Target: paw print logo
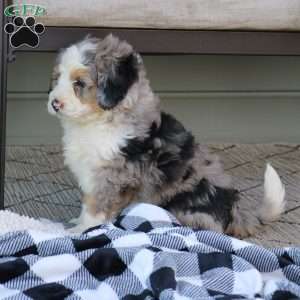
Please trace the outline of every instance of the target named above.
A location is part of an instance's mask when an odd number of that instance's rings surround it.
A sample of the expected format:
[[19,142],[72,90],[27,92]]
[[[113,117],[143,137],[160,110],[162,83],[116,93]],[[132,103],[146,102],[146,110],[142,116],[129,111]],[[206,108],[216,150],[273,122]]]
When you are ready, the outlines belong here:
[[12,47],[16,48],[21,46],[26,45],[33,48],[37,47],[39,44],[39,36],[44,32],[45,28],[42,23],[36,23],[34,17],[30,16],[25,18],[18,16],[13,19],[13,22],[6,24],[4,28],[5,32],[10,35],[10,43]]

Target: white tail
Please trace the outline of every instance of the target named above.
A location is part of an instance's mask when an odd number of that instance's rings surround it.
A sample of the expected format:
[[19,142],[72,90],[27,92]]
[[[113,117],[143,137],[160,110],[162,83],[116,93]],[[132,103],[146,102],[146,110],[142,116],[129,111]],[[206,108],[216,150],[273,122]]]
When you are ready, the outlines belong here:
[[285,190],[284,186],[281,181],[279,176],[273,167],[269,164],[267,164],[264,177],[264,197],[261,209],[260,210],[259,216],[262,222],[268,222],[276,220],[284,210],[285,206]]
[[264,224],[276,220],[284,210],[285,206],[285,189],[277,173],[271,165],[267,164],[264,177],[264,197],[261,202],[260,199],[254,199],[250,202],[245,199],[241,199],[234,208],[233,220],[226,232],[237,237],[242,238],[252,235]]

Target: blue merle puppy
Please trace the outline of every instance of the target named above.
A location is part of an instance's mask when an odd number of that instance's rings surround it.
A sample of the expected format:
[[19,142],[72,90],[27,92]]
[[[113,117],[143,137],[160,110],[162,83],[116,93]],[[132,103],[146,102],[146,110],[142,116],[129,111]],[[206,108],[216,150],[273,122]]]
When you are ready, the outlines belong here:
[[277,218],[284,210],[284,188],[275,170],[268,164],[265,173],[264,198],[251,201],[240,199],[238,191],[232,188],[229,176],[225,174],[217,156],[211,154],[194,140],[193,136],[175,117],[160,111],[159,98],[152,92],[141,57],[128,43],[110,35],[103,39],[87,38],[61,51],[54,69],[48,103],[48,111],[60,119],[64,131],[63,143],[65,162],[75,176],[84,194],[83,198],[82,213],[76,221],[77,225],[72,231],[81,231],[115,217],[124,207],[134,202],[149,202],[165,208],[175,215],[182,224],[202,229],[209,229],[241,237],[245,237],[252,234],[263,224]]

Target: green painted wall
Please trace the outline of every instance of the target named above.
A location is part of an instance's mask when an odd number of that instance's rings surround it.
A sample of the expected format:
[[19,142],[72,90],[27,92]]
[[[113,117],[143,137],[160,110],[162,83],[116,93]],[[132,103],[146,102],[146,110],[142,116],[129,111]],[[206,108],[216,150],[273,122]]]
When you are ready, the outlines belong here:
[[[246,143],[267,142],[300,142],[300,57],[281,57],[211,56],[149,56],[144,59],[153,88],[162,97],[162,108],[176,115],[186,126],[194,132],[200,142],[242,142]],[[9,92],[7,124],[8,123],[7,139],[9,144],[29,144],[56,143],[60,142],[61,131],[57,119],[48,115],[46,107],[47,99],[47,93],[54,54],[44,53],[19,53],[16,61],[9,66],[8,88]]]

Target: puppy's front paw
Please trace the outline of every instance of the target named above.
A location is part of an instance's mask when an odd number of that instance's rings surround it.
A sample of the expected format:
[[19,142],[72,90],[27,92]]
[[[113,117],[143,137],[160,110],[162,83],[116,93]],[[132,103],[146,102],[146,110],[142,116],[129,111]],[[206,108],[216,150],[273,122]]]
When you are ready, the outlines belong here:
[[67,229],[70,234],[82,234],[84,231],[88,229],[88,227],[83,225],[84,224],[77,224],[77,225],[68,229]]
[[81,218],[79,217],[77,218],[73,218],[70,220],[69,221],[70,225],[71,224],[77,225],[80,224]]

